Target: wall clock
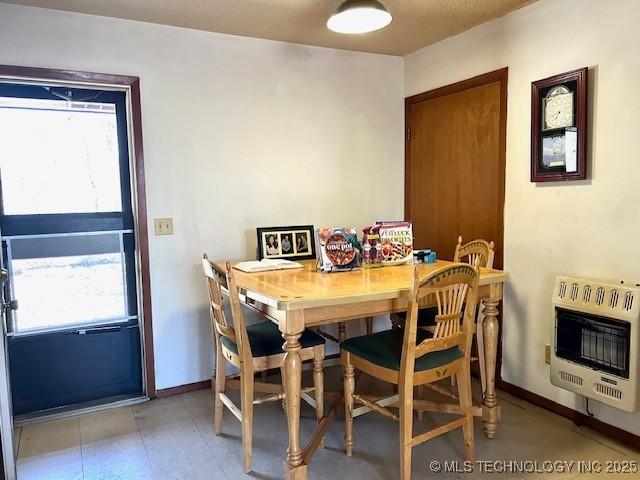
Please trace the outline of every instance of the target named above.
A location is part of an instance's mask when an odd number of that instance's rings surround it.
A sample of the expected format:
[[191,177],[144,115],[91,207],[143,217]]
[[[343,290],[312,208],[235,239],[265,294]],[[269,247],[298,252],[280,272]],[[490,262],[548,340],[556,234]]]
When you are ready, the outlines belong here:
[[587,67],[544,79],[532,83],[531,153],[531,182],[579,180],[586,179],[587,98],[587,80],[588,72]]

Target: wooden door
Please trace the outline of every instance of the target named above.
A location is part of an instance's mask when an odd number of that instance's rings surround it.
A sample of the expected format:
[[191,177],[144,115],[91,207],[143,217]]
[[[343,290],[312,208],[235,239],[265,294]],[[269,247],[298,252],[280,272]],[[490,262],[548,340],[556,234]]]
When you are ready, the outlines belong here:
[[439,258],[452,260],[458,235],[462,235],[465,242],[478,237],[496,242],[495,266],[500,269],[503,264],[503,221],[506,121],[506,102],[507,68],[448,86],[407,98],[405,111],[407,132],[405,166],[405,215],[413,224],[416,248],[430,248],[436,251]]

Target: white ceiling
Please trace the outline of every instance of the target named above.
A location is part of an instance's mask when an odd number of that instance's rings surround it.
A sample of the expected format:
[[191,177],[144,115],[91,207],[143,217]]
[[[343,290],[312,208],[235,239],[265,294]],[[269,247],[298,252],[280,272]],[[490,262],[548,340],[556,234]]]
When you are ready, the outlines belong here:
[[534,2],[536,0],[381,0],[394,17],[390,26],[377,32],[355,36],[335,33],[325,28],[326,20],[342,0],[0,0],[5,3],[10,3],[142,21],[238,35],[343,49],[398,55],[405,55],[426,46]]

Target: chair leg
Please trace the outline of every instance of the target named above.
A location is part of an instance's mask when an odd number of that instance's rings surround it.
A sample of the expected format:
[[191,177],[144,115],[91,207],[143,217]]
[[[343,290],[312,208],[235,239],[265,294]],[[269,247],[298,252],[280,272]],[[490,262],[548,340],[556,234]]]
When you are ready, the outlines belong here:
[[352,456],[354,440],[353,437],[353,409],[354,403],[353,396],[355,389],[355,381],[354,368],[350,362],[350,355],[347,353],[343,353],[342,359],[344,370],[343,374],[344,382],[345,410],[345,438],[344,440],[346,456]]
[[373,333],[373,317],[367,317],[365,320],[366,330],[366,334],[368,334],[368,335]]
[[252,471],[252,443],[253,421],[253,400],[254,380],[252,372],[241,372],[241,399],[242,431],[243,456],[244,470],[246,474]]
[[[391,313],[390,316],[390,320],[392,329],[397,329],[401,328],[403,320],[398,313]],[[394,384],[392,386],[392,390],[394,394],[398,393],[398,385]]]
[[[316,406],[316,413],[317,421],[319,424],[324,415],[324,385],[323,370],[324,350],[324,346],[318,346],[314,348],[313,371],[313,377]],[[324,437],[319,447],[324,447]]]
[[412,455],[413,415],[413,388],[405,385],[399,385],[400,399],[399,400],[400,446],[400,454],[401,480],[411,480]]
[[[424,399],[426,389],[424,385],[420,385],[416,387],[416,393],[415,391],[416,398],[423,399]],[[424,417],[424,413],[421,409],[417,414],[419,420],[422,421]]]
[[344,322],[340,322],[339,324],[338,322],[338,338],[341,343],[347,339],[347,332],[346,325]]
[[457,378],[458,392],[460,409],[466,419],[463,429],[463,433],[465,448],[466,459],[471,462],[475,462],[475,449],[474,432],[473,417],[471,409],[472,405],[471,380],[470,373],[470,366],[467,362],[462,370],[456,374]]
[[390,319],[392,327],[393,328],[400,328],[402,324],[403,320],[397,313],[391,313],[390,315]]
[[216,359],[215,376],[215,385],[212,385],[214,393],[214,430],[216,435],[220,435],[222,431],[223,411],[224,407],[219,394],[225,392],[226,370],[226,360],[222,353],[219,344],[217,347]]

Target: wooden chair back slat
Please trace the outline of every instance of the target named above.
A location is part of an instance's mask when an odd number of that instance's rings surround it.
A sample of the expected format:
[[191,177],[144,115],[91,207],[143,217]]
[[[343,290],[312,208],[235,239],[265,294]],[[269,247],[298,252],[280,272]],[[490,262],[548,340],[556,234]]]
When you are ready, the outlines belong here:
[[494,256],[495,256],[494,243],[493,241],[490,242],[480,239],[473,240],[463,245],[462,242],[462,236],[459,236],[454,255],[454,262],[465,262],[480,268],[493,268]]
[[236,335],[235,331],[233,327],[224,326],[217,322],[215,322],[215,329],[219,335],[225,336],[231,340],[235,343],[236,343]]
[[468,285],[463,283],[455,285],[447,286],[435,292],[437,303],[438,312],[435,318],[436,324],[433,338],[439,338],[445,336],[449,336],[458,334],[460,330],[460,322],[463,313],[462,310],[468,287]]

